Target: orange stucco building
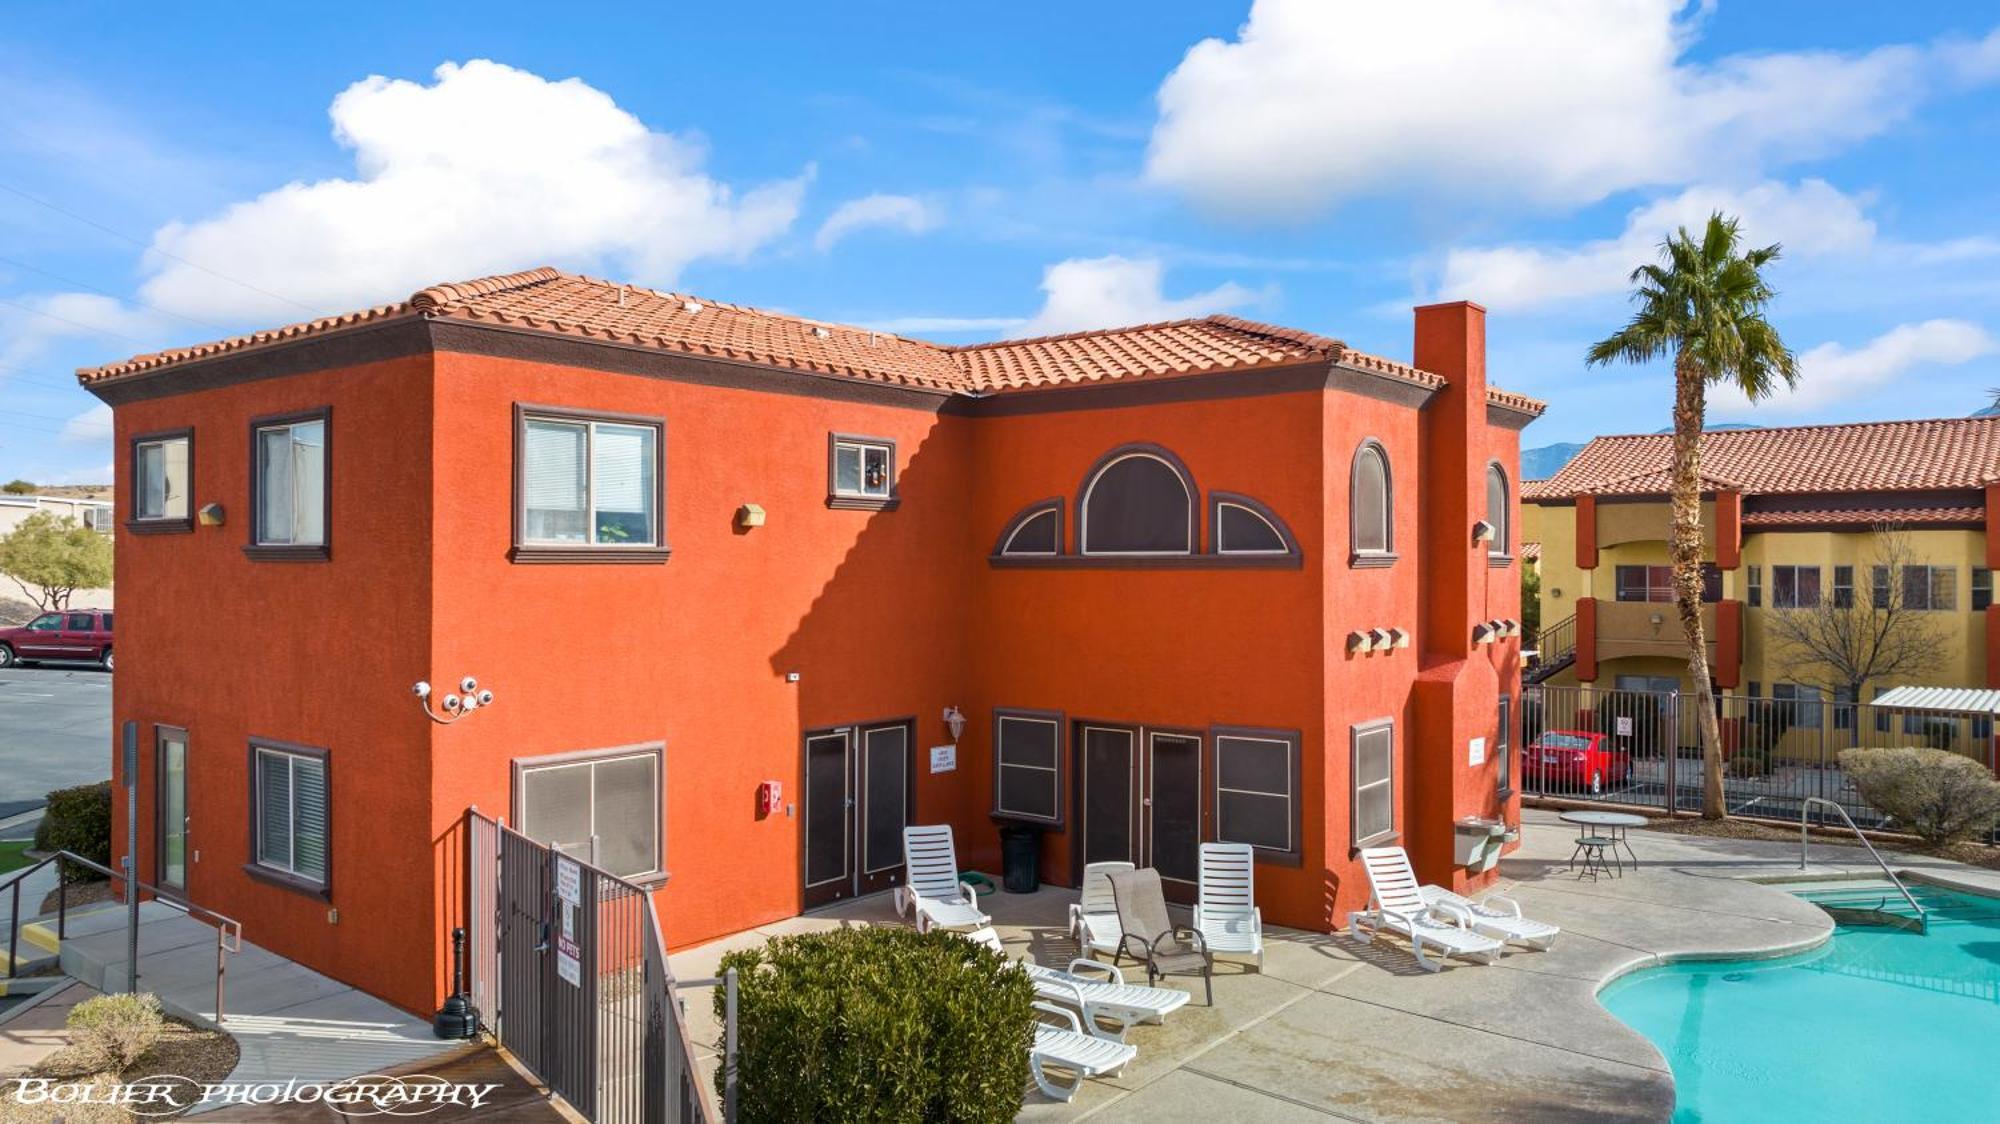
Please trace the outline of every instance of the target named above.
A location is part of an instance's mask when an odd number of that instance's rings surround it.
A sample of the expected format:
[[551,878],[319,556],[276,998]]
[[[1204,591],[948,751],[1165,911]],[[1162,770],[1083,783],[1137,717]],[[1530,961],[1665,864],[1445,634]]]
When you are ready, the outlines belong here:
[[[1041,879],[1073,885],[1084,861],[1123,858],[1160,867],[1172,892],[1190,894],[1195,843],[1230,838],[1258,847],[1257,896],[1269,923],[1330,930],[1368,899],[1355,848],[1400,839],[1426,879],[1462,886],[1490,877],[1458,863],[1453,821],[1476,816],[1516,823],[1508,722],[1518,683],[1519,574],[1512,553],[1519,431],[1542,406],[1486,385],[1483,309],[1463,303],[1417,309],[1411,364],[1364,355],[1325,337],[1223,317],[971,347],[945,347],[541,270],[430,288],[397,305],[80,372],[115,412],[119,446],[120,618],[115,717],[141,731],[139,869],[244,922],[249,939],[417,1012],[431,1010],[448,988],[449,930],[464,920],[465,811],[471,806],[652,888],[668,942],[682,947],[895,883],[903,823],[952,823],[965,867],[998,870],[998,820],[1041,827]],[[468,675],[495,700],[449,725],[427,719],[411,685],[433,682],[432,709]]]

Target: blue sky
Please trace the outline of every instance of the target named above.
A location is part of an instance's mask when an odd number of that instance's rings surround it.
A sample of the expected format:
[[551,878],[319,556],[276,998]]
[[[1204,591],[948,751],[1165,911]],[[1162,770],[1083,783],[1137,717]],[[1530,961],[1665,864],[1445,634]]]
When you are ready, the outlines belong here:
[[1990,4],[1833,4],[1764,0],[1462,0],[1396,4],[1272,0],[1262,3],[628,5],[599,11],[505,4],[284,6],[14,4],[0,32],[0,329],[0,477],[65,483],[109,479],[107,421],[70,372],[145,350],[402,298],[426,283],[546,264],[952,342],[1224,311],[1321,331],[1366,350],[1407,358],[1412,303],[1462,295],[1489,305],[1493,378],[1553,403],[1525,445],[1667,425],[1665,370],[1585,370],[1582,349],[1625,317],[1622,279],[1671,225],[1722,207],[1742,214],[1752,240],[1785,242],[1775,320],[1807,371],[1799,393],[1754,407],[1718,394],[1717,419],[1777,423],[1967,414],[2000,382],[2000,194],[2000,20]]

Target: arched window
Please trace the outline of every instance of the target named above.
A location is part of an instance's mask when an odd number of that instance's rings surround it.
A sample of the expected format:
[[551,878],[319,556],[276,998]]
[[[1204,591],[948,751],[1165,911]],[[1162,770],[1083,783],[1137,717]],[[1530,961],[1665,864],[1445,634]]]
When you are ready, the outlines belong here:
[[1062,500],[1058,497],[1032,505],[1015,516],[1003,531],[993,552],[996,557],[1053,557],[1062,554]]
[[1511,539],[1510,494],[1507,477],[1503,468],[1497,462],[1488,466],[1486,479],[1487,501],[1487,520],[1494,528],[1494,536],[1488,547],[1489,558],[1497,560],[1508,558]]
[[1155,446],[1126,446],[1107,455],[1084,485],[1079,502],[1079,549],[1084,555],[1188,555],[1195,552],[1195,490],[1184,468],[1172,454]]
[[1386,452],[1378,442],[1371,439],[1362,443],[1355,454],[1351,471],[1350,504],[1352,562],[1356,565],[1386,565],[1395,560],[1393,536],[1393,486]]
[[1296,541],[1282,519],[1267,506],[1251,497],[1237,493],[1216,491],[1208,494],[1213,553],[1220,555],[1296,556],[1299,551]]

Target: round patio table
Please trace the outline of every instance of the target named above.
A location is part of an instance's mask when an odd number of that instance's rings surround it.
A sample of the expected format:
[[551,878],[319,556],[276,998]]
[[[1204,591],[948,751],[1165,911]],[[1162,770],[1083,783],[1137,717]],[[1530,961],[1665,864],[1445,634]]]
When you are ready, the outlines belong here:
[[[1579,839],[1598,833],[1595,829],[1601,829],[1602,835],[1612,840],[1613,860],[1618,861],[1615,848],[1622,846],[1637,870],[1640,864],[1626,834],[1631,827],[1645,827],[1648,821],[1644,817],[1632,814],[1589,810],[1570,810],[1559,813],[1559,820],[1579,826]],[[1572,855],[1571,866],[1576,861]]]

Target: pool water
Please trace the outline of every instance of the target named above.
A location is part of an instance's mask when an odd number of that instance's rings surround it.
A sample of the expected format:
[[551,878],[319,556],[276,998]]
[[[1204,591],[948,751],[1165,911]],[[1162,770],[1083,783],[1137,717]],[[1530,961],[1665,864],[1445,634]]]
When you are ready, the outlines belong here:
[[1911,891],[1930,913],[1928,934],[1871,925],[1839,925],[1829,943],[1805,954],[1776,960],[1689,962],[1638,972],[1616,981],[1599,995],[1604,1007],[1652,1040],[1670,1062],[1676,1084],[1676,1122],[2000,1119],[2000,1071],[1993,1063],[2000,1044],[2000,900],[1912,884]]

